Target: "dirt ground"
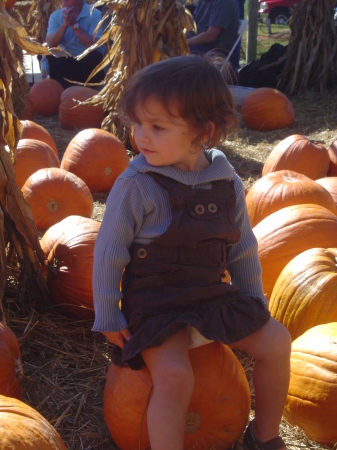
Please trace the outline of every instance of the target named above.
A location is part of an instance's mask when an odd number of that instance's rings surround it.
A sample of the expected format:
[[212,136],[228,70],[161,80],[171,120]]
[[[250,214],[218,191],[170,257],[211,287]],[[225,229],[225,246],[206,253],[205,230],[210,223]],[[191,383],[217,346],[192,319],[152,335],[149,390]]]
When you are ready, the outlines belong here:
[[[60,434],[69,450],[89,449],[118,450],[105,425],[103,409],[103,398],[106,375],[110,363],[109,348],[105,339],[101,334],[91,332],[91,321],[73,320],[57,314],[51,310],[43,312],[34,293],[31,289],[20,290],[16,273],[9,273],[4,304],[4,310],[7,323],[18,337],[22,354],[23,368],[23,400],[34,407],[50,421]],[[242,122],[238,131],[224,142],[221,147],[248,189],[254,181],[260,177],[264,162],[271,151],[278,142],[292,134],[301,134],[323,143],[327,148],[337,137],[337,88],[324,95],[314,92],[299,95],[292,99],[296,116],[295,122],[291,128],[268,132],[253,131],[246,128]],[[35,116],[34,120],[48,130],[57,144],[60,160],[71,139],[77,134],[78,130],[71,131],[62,129],[57,115],[50,117]],[[281,433],[288,445],[288,449],[320,449],[327,448],[309,440],[302,431],[282,422]],[[92,218],[102,220],[107,194],[94,195],[95,204]],[[252,361],[243,355],[239,358],[245,368],[248,380],[251,387]],[[243,448],[239,441],[235,448],[239,449]],[[255,396],[252,389],[252,403]]]

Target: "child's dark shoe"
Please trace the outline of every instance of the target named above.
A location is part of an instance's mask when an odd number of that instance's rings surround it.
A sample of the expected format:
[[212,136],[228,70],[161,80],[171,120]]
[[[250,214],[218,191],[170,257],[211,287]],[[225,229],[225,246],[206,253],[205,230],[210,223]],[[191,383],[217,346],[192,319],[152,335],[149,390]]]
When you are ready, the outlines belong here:
[[260,442],[255,438],[253,428],[253,421],[251,421],[245,432],[243,441],[247,449],[252,450],[277,450],[282,448],[286,446],[283,440],[280,436],[274,438],[264,443]]

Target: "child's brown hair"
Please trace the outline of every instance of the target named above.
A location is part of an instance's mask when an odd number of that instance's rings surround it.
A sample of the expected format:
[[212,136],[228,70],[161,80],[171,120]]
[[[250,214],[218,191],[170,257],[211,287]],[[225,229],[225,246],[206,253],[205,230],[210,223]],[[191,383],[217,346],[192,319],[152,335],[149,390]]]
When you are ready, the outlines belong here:
[[210,54],[205,56],[193,55],[177,56],[149,65],[138,71],[131,77],[122,93],[119,105],[119,116],[124,124],[129,127],[137,121],[135,110],[137,105],[145,103],[147,99],[154,97],[164,105],[174,118],[173,110],[178,112],[181,117],[194,128],[198,130],[194,143],[199,143],[209,128],[209,122],[213,123],[215,128],[207,143],[208,148],[218,145],[219,141],[238,127],[239,117],[235,109],[234,100],[220,68],[225,67],[223,61],[217,57]]

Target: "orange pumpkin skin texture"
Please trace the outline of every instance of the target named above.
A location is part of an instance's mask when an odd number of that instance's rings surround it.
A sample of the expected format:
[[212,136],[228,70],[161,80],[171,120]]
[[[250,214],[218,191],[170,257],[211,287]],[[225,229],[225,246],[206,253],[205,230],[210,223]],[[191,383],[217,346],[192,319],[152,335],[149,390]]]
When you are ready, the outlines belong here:
[[330,162],[328,152],[324,145],[311,140],[305,136],[301,135],[291,135],[286,138],[277,144],[267,158],[262,171],[262,177],[268,173],[286,169],[294,171],[305,175],[314,180],[325,177],[328,171]]
[[32,105],[35,113],[44,116],[51,116],[57,114],[59,108],[61,95],[64,90],[61,84],[55,80],[50,78],[38,80],[30,89],[28,95],[28,99]]
[[50,146],[54,151],[58,159],[58,152],[56,144],[53,138],[47,130],[47,129],[31,120],[21,120],[21,125],[22,123],[23,129],[21,135],[21,139],[33,139],[40,140],[44,142]]
[[337,207],[332,197],[329,192],[313,180],[302,174],[288,170],[279,170],[281,171],[272,172],[257,180],[250,188],[246,196],[246,202],[249,216],[252,227],[256,225],[267,216],[280,209],[291,205],[308,203],[321,205],[337,215]]
[[328,171],[327,175],[330,176],[336,177],[337,175],[337,138],[336,140],[332,142],[328,149],[329,159],[330,157],[330,162]]
[[290,127],[295,122],[295,113],[293,105],[287,96],[278,90],[271,88],[257,88],[244,99],[241,106],[241,114],[246,127],[254,130],[263,131],[270,131]]
[[275,284],[269,303],[269,308],[271,315],[288,329],[293,340],[300,336],[309,329],[317,325],[337,321],[337,270],[336,266],[337,258],[337,248],[311,248],[298,255],[289,262],[282,271]]
[[93,210],[93,198],[91,193],[84,181],[79,178],[74,174],[59,168],[46,168],[41,169],[30,176],[26,181],[22,188],[23,196],[32,209],[35,224],[38,230],[46,230],[53,225],[62,220],[70,215],[78,215],[90,218]]
[[337,176],[329,176],[316,180],[316,183],[320,184],[323,187],[329,192],[335,203],[335,204],[337,208]]
[[61,168],[72,172],[85,181],[91,192],[109,192],[118,176],[128,167],[129,159],[125,148],[119,139],[112,134],[104,130],[92,128],[80,131],[69,143],[61,161]]
[[44,142],[34,139],[20,139],[17,147],[16,162],[14,165],[14,169],[18,186],[21,188],[27,179],[34,173],[40,169],[52,167],[60,167],[60,163],[58,158],[52,148]]
[[1,425],[0,442],[0,448],[3,450],[25,450],[29,449],[46,450],[66,450],[66,447],[62,439],[54,427],[36,410],[20,400],[0,395],[0,421]]
[[[50,266],[48,270],[47,283],[55,303],[64,314],[70,317],[82,319],[94,319],[92,283],[93,259],[94,246],[100,226],[100,222],[87,218],[73,219],[77,216],[69,216],[48,229],[42,238],[40,243]],[[73,225],[77,220],[77,226]]]
[[97,95],[97,91],[91,88],[82,86],[75,86],[65,89],[61,96],[59,108],[59,118],[61,126],[66,129],[78,129],[80,130],[90,128],[100,128],[105,115],[103,107],[104,106],[80,105],[79,102],[83,102]]
[[337,442],[337,429],[336,425],[337,411],[337,321],[313,327],[299,337],[292,343],[290,384],[283,416],[291,425],[300,427],[307,434],[308,438],[321,444],[331,447]]
[[268,216],[255,226],[253,230],[258,243],[258,254],[262,269],[262,278],[264,293],[269,300],[275,284],[284,267],[296,256],[304,251],[314,247],[331,248],[337,247],[337,216],[330,211],[319,205],[307,204],[289,206],[281,209]]
[[[188,350],[195,378],[194,388],[186,420],[184,449],[196,448],[206,450],[213,448],[220,449],[228,449],[236,442],[246,425],[248,418],[250,406],[250,391],[244,370],[232,351],[219,341]],[[148,399],[151,390],[152,380],[149,370],[145,367],[137,371],[126,368],[121,368],[111,364],[107,376],[103,402],[105,421],[111,435],[118,447],[122,450],[139,449],[139,434],[141,429],[141,448],[145,450],[151,450],[148,435],[146,414]]]
[[0,322],[0,395],[21,399],[22,392],[21,383],[22,369],[21,354],[17,338],[13,331],[4,322]]

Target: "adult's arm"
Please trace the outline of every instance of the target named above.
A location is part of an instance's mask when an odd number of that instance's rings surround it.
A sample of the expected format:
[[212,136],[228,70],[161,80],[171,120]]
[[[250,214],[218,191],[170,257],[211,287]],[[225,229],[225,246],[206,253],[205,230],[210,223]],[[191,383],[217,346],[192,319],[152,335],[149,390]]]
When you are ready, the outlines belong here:
[[187,40],[188,45],[202,45],[210,43],[215,41],[217,38],[221,30],[221,27],[215,26],[210,26],[207,30],[189,38]]
[[50,47],[57,47],[61,42],[68,27],[68,26],[64,21],[59,28],[54,32],[46,36],[46,42],[49,48]]

